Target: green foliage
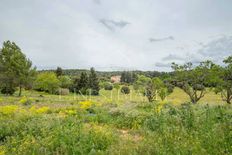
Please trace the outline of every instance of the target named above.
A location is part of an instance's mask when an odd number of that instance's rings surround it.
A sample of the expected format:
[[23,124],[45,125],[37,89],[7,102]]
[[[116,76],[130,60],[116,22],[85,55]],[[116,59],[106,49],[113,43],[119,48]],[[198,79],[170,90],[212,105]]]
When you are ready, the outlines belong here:
[[120,88],[120,84],[118,83],[114,83],[113,86],[116,90],[119,90]]
[[88,88],[91,89],[91,94],[94,95],[99,95],[99,91],[100,89],[99,85],[99,81],[96,73],[94,69],[95,68],[91,68],[90,70],[89,81]]
[[32,62],[28,59],[26,57],[22,52],[21,49],[13,42],[7,41],[3,43],[3,47],[0,51],[0,76],[1,92],[3,93],[12,95],[16,89],[16,87],[19,87],[19,96],[21,96],[22,88],[23,87],[25,87],[33,81],[36,72],[35,68],[32,68]]
[[232,96],[232,56],[231,56],[227,58],[223,61],[226,65],[226,67],[221,69],[221,71],[219,75],[218,75],[220,79],[220,80],[217,81],[217,85],[215,89],[216,94],[217,93],[220,93],[221,95],[222,100],[228,103],[229,104],[231,104]]
[[130,88],[127,86],[122,86],[121,89],[121,93],[125,94],[129,94],[130,92]]
[[126,83],[133,83],[136,79],[136,74],[133,72],[127,72],[125,71],[121,73],[121,82]]
[[206,93],[205,85],[214,85],[216,84],[218,80],[217,76],[220,71],[220,67],[212,62],[210,61],[204,61],[206,62],[201,62],[199,66],[193,68],[192,63],[187,63],[183,65],[178,65],[174,63],[173,63],[172,67],[175,71],[175,75],[174,79],[177,81],[176,84],[179,87],[189,96],[192,103],[197,103]]
[[114,134],[110,130],[99,128],[95,125],[87,127],[78,119],[74,117],[69,117],[62,119],[58,118],[37,116],[38,117],[21,118],[15,119],[8,125],[6,124],[10,122],[6,120],[2,120],[0,126],[0,139],[4,141],[5,146],[6,146],[4,150],[6,154],[87,154],[104,153],[109,147],[109,146],[115,142]]
[[71,86],[72,82],[71,78],[68,76],[59,76],[58,78],[60,82],[60,87],[63,88],[69,88]]
[[33,99],[25,96],[24,96],[20,99],[19,103],[23,105],[31,105],[33,101]]
[[147,93],[146,92],[146,88],[149,83],[150,81],[151,83],[151,78],[147,77],[143,75],[139,75],[138,74],[137,79],[134,83],[133,86],[135,90],[143,94]]
[[159,96],[163,102],[163,100],[166,100],[164,99],[168,96],[168,92],[167,88],[161,88],[158,92]]
[[56,71],[55,72],[57,77],[62,76],[63,75],[63,71],[61,67],[57,67]]
[[113,90],[113,84],[109,82],[105,82],[104,85],[104,89],[107,90]]
[[38,74],[38,75],[35,81],[35,89],[41,91],[45,91],[50,93],[53,94],[57,91],[60,85],[60,82],[55,73],[51,72],[46,72],[42,73]]
[[87,94],[88,84],[88,76],[86,72],[82,72],[81,75],[80,80],[78,82],[76,89],[77,91],[82,93],[83,94]]
[[155,100],[156,100],[158,94],[162,95],[163,98],[164,96],[163,91],[161,94],[160,91],[161,89],[165,87],[165,86],[162,80],[158,78],[154,78],[150,81],[149,81],[146,87],[146,92],[145,94],[148,99],[149,102],[151,102]]

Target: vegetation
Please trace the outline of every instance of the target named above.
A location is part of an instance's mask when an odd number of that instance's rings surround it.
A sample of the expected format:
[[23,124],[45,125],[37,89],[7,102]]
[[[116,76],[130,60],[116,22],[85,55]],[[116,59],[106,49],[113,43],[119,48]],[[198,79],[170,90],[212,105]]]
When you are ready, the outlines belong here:
[[94,95],[99,95],[99,91],[100,87],[99,89],[99,83],[97,75],[94,69],[95,68],[91,68],[90,70],[89,81],[88,86],[91,91],[91,94]]
[[125,94],[129,94],[130,92],[130,88],[127,86],[122,86],[121,89],[121,93]]
[[183,65],[178,65],[174,63],[173,63],[172,67],[175,71],[175,75],[174,79],[176,80],[176,86],[177,86],[183,90],[184,90],[185,93],[189,95],[191,102],[195,104],[196,103],[205,95],[206,91],[206,85],[212,86],[211,85],[215,84],[216,81],[214,81],[215,77],[217,77],[217,72],[219,72],[220,67],[214,64],[214,63],[210,61],[207,61],[205,62],[200,63],[200,65],[194,68],[193,69],[192,63],[187,63]]
[[56,72],[57,77],[62,76],[63,75],[63,71],[61,67],[57,67]]
[[39,91],[43,91],[48,92],[52,94],[54,94],[58,89],[60,85],[60,82],[55,73],[51,72],[46,72],[42,73],[38,74],[38,75],[35,81],[35,89]]
[[22,88],[25,87],[31,83],[34,78],[35,74],[35,68],[32,68],[32,62],[28,59],[26,57],[21,51],[21,49],[13,42],[7,41],[3,43],[3,47],[0,51],[0,75],[1,93],[6,94],[12,95],[15,91],[17,86],[19,89],[19,94],[17,95],[21,96]]
[[226,103],[231,104],[232,96],[232,56],[228,57],[228,58],[224,60],[224,62],[227,66],[222,70],[221,74],[218,75],[221,77],[221,78],[218,83],[216,89],[216,93],[221,93],[222,100],[228,102]]
[[[0,55],[0,155],[11,154],[87,154],[207,154],[232,154],[232,109],[231,105],[232,95],[232,55],[224,60],[225,66],[220,66],[210,61],[202,62],[196,66],[191,63],[180,65],[173,63],[172,67],[175,71],[169,73],[130,71],[124,72],[97,72],[93,67],[89,70],[64,70],[60,67],[52,71],[37,71],[32,66],[32,62],[28,60],[15,43],[8,41],[3,44]],[[121,75],[121,82],[112,84],[109,79],[113,75]]]

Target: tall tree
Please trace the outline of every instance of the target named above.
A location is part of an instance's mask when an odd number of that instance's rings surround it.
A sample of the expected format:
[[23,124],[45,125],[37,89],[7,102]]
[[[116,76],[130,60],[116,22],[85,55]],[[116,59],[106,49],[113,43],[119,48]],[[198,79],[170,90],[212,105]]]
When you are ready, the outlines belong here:
[[63,71],[61,67],[57,67],[56,72],[57,77],[62,76],[63,75]]
[[82,94],[86,94],[87,93],[88,85],[88,76],[86,72],[82,72],[79,80],[77,86],[76,90],[79,92],[81,91]]
[[28,59],[27,59],[25,54],[23,54],[20,48],[14,42],[6,41],[5,41],[2,48],[0,52],[0,82],[2,87],[1,90],[2,93],[11,94],[13,94],[16,89],[14,88],[19,87],[19,96],[21,96],[22,90],[23,86],[24,87],[33,81],[34,77],[35,77],[36,69],[32,67],[32,62]]
[[99,85],[99,81],[96,73],[93,67],[90,69],[89,82],[89,87],[91,90],[91,94],[94,95],[99,95],[99,91],[100,89]]

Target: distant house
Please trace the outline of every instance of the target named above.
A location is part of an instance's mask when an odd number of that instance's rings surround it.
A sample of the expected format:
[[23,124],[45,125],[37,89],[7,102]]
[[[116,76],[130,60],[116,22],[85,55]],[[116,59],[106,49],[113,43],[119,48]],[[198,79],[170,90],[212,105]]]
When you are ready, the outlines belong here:
[[121,79],[121,76],[119,75],[115,75],[117,76],[112,76],[111,78],[111,82],[114,83],[119,83]]

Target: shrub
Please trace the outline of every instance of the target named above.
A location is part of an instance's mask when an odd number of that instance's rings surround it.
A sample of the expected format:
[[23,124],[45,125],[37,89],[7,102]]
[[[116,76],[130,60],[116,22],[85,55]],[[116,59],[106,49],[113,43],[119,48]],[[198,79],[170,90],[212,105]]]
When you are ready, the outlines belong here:
[[104,84],[104,89],[107,90],[112,90],[113,89],[113,85],[111,83],[107,82],[105,83]]
[[5,86],[1,86],[1,92],[2,94],[13,95],[15,93],[16,89],[15,87],[6,85]]
[[123,86],[122,85],[121,92],[125,94],[129,94],[130,92],[130,88],[127,86]]
[[20,99],[19,103],[23,105],[31,105],[33,101],[33,99],[31,98],[29,98],[25,96],[24,96]]

